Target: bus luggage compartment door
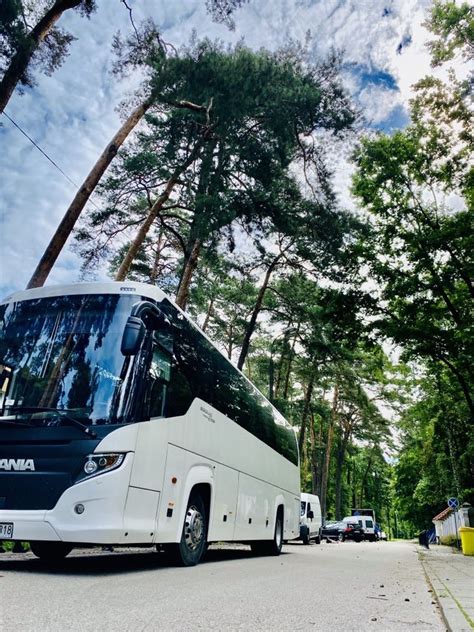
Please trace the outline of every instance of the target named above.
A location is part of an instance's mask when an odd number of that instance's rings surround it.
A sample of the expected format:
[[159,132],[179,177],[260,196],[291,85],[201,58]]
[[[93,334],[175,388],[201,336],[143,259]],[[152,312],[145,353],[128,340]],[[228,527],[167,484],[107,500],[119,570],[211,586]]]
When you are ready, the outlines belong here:
[[211,513],[211,521],[209,525],[208,537],[209,541],[228,541],[233,539],[237,508],[238,480],[238,472],[221,464],[215,464],[215,478],[214,501]]
[[141,488],[130,486],[128,491],[125,509],[124,522],[124,534],[121,544],[131,543],[135,544],[146,543],[151,543],[154,539],[156,528],[157,511],[159,498],[159,492]]

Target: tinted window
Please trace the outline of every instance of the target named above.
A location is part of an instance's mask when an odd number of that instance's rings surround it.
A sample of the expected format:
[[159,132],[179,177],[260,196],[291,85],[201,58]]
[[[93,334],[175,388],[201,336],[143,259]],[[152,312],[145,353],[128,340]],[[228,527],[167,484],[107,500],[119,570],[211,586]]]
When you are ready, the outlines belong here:
[[[138,414],[134,409],[134,402],[140,399],[143,366],[141,354],[135,358],[125,357],[120,352],[121,337],[136,296],[104,295],[93,294],[50,297],[13,302],[0,306],[0,366],[3,413],[11,407],[70,410],[84,423],[105,424],[135,421]],[[50,425],[54,423],[49,416],[35,421]]]
[[167,400],[164,412],[166,416],[176,416],[185,414],[195,397],[202,399],[294,463],[298,462],[296,439],[292,428],[258,391],[169,301],[165,299],[160,306],[167,316],[171,324],[170,331],[172,342],[170,382],[167,387]]

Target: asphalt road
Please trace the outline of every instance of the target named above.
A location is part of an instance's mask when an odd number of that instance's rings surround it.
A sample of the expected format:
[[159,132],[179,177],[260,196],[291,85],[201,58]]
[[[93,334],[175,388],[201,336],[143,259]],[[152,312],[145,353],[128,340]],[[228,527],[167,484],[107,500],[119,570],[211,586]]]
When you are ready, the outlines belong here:
[[280,557],[255,557],[244,547],[211,548],[204,562],[193,568],[175,568],[167,565],[162,555],[148,550],[106,553],[101,551],[76,551],[53,571],[31,555],[0,554],[0,628],[1,632],[39,630],[123,631],[186,630],[264,630],[385,631],[445,631],[413,545],[406,543],[358,543],[349,542],[306,546],[298,543],[286,545]]

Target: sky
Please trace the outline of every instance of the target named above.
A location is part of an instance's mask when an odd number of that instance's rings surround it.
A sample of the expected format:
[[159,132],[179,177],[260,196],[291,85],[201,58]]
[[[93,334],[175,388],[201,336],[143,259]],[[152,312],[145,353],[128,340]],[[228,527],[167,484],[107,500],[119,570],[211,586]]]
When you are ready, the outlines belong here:
[[[235,31],[214,22],[206,11],[205,0],[128,0],[136,22],[151,16],[162,32],[164,39],[177,47],[188,42],[192,34],[233,43],[243,40],[253,50],[263,47],[273,50],[285,44],[289,38],[304,41],[309,30],[311,37],[311,53],[317,59],[334,47],[344,50],[344,84],[362,109],[371,127],[389,133],[406,125],[412,84],[431,71],[425,45],[430,36],[423,26],[431,0],[251,0],[234,13]],[[79,185],[121,123],[117,109],[122,100],[133,93],[138,78],[120,81],[110,73],[113,57],[110,44],[118,29],[125,35],[131,30],[128,12],[120,0],[99,0],[97,10],[88,20],[74,11],[66,12],[58,24],[76,36],[63,66],[51,76],[36,75],[37,85],[22,95],[15,93],[6,109],[7,114],[43,149],[75,184]],[[0,115],[0,299],[13,291],[23,289],[75,193],[75,188],[6,117]],[[79,276],[80,261],[67,244],[46,284],[76,282]],[[342,204],[350,204],[348,188],[350,169],[342,167],[336,183]]]

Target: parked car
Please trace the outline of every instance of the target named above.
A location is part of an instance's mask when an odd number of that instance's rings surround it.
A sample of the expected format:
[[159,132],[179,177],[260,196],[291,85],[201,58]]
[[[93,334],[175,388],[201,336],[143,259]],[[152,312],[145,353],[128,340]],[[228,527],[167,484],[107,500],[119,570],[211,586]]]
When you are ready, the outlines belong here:
[[350,522],[344,521],[345,526],[344,530],[340,533],[339,538],[342,541],[349,540],[353,540],[357,542],[361,542],[365,537],[365,533],[363,529],[358,522]]
[[322,523],[320,502],[317,495],[302,493],[301,498],[300,529],[300,538],[304,544],[310,544],[311,540],[313,540],[318,544],[321,542],[321,527]]
[[358,523],[364,532],[364,539],[372,541],[375,541],[377,538],[375,530],[375,524],[371,516],[363,515],[352,515],[344,518],[343,517],[343,521],[347,523]]
[[388,540],[386,532],[382,531],[380,531],[378,536],[379,540],[387,541]]
[[329,539],[338,539],[340,534],[343,532],[346,527],[345,523],[341,521],[329,521],[322,527],[321,532],[322,538],[326,538],[329,542]]

